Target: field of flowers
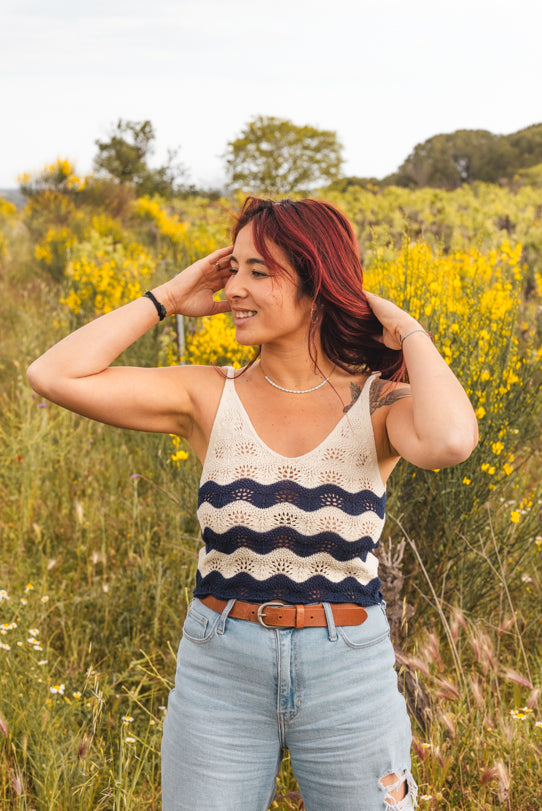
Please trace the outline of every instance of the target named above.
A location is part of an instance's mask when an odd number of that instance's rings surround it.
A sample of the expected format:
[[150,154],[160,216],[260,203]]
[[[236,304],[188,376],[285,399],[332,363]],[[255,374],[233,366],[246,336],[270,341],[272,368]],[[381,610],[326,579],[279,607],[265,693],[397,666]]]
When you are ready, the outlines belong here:
[[[74,327],[131,299],[228,240],[233,214],[242,199],[189,198],[165,204],[102,180],[78,178],[69,162],[60,160],[42,171],[22,211],[0,199],[0,398],[0,810],[83,811],[90,809],[159,809],[159,740],[183,618],[194,578],[199,541],[195,513],[199,465],[179,438],[132,433],[95,424],[40,400],[25,383],[27,363]],[[389,515],[382,546],[393,551],[406,544],[401,565],[403,620],[396,642],[401,681],[409,679],[414,738],[413,765],[422,809],[538,811],[540,807],[542,648],[542,505],[540,433],[542,362],[542,192],[530,187],[510,189],[480,184],[455,191],[353,188],[344,193],[321,193],[349,215],[358,233],[368,288],[395,301],[421,319],[469,393],[480,422],[481,442],[469,460],[456,468],[430,472],[399,465],[389,489]],[[253,352],[237,345],[228,314],[206,319],[168,319],[126,352],[121,362],[146,365],[186,362],[243,365]],[[272,809],[301,809],[294,778],[285,760]]]

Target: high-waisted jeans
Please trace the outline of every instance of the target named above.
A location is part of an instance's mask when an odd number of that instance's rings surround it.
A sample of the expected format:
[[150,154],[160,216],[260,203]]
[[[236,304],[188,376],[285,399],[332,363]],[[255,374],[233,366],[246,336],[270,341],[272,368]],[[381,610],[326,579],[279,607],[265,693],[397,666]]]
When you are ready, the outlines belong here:
[[[272,801],[283,750],[287,748],[307,811],[405,811],[414,807],[416,790],[410,771],[411,730],[404,700],[398,690],[393,651],[383,604],[367,608],[368,618],[361,626],[335,627],[331,610],[326,604],[327,627],[296,629],[266,629],[255,623],[228,617],[233,599],[219,615],[195,598],[189,607],[178,656],[175,686],[170,694],[162,744],[163,811],[264,811]],[[409,787],[403,800],[394,801],[388,785],[391,774]]]

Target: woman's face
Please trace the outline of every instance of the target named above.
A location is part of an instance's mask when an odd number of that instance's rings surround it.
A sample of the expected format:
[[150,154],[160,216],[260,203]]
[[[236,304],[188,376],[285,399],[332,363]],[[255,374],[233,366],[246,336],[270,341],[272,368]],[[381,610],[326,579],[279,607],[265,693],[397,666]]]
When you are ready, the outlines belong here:
[[235,323],[237,341],[244,345],[259,345],[303,340],[306,345],[312,301],[308,296],[299,294],[299,279],[294,269],[288,262],[282,249],[272,243],[268,246],[273,259],[286,270],[280,273],[268,267],[254,243],[250,222],[237,235],[230,260],[231,264],[231,275],[225,286],[225,295],[230,305]]

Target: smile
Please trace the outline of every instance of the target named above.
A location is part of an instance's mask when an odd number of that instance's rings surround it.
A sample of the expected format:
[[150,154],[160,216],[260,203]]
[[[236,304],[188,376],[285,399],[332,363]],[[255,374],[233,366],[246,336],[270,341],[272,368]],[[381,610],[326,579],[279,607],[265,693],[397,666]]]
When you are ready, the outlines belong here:
[[256,315],[256,311],[234,311],[233,314],[234,319],[236,322],[248,319]]

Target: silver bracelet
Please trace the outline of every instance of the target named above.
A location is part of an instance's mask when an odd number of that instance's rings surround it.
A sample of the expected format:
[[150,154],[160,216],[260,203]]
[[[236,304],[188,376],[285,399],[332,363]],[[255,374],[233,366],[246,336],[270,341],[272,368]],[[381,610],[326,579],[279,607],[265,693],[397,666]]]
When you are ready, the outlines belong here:
[[422,332],[428,336],[430,338],[431,338],[431,334],[426,330],[420,327],[412,330],[408,332],[400,339],[401,341],[401,348],[406,338],[413,334],[418,332]]

